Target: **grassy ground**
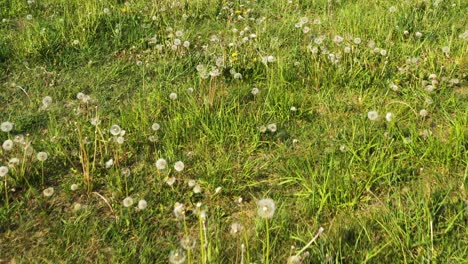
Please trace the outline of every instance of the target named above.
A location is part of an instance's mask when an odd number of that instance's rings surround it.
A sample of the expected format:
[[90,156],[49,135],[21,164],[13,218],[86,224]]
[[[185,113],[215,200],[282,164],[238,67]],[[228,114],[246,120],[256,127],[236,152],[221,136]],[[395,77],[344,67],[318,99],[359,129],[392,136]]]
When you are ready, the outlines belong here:
[[0,1],[0,118],[0,144],[0,182],[0,263],[169,263],[378,263],[466,263],[468,202],[466,187],[468,170],[467,139],[468,132],[467,41],[467,5],[460,1],[333,0],[183,1],[36,0],[32,1]]

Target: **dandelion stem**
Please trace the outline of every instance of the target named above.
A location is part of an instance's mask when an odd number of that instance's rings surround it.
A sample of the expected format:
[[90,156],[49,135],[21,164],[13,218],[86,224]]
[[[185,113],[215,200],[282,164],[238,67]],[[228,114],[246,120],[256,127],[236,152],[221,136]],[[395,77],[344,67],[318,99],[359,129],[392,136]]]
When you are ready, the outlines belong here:
[[269,224],[268,219],[265,220],[266,224],[266,245],[265,259],[265,263],[268,264],[269,264],[270,245],[269,230]]
[[298,252],[297,253],[296,255],[300,255],[301,254],[316,241],[317,238],[323,233],[324,229],[323,227],[320,227],[317,233],[309,243],[305,246]]
[[9,209],[9,200],[8,193],[7,178],[9,176],[5,175],[4,177],[5,183],[4,181],[5,187],[5,198],[6,208]]

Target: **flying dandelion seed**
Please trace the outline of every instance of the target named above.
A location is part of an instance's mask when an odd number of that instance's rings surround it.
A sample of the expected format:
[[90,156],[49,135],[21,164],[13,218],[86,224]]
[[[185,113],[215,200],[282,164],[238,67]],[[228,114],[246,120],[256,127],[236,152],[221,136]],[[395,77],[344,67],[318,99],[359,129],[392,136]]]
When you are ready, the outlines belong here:
[[185,262],[186,260],[186,252],[181,249],[178,249],[171,251],[169,255],[169,262],[172,264],[181,264]]
[[43,190],[43,195],[46,197],[50,197],[52,196],[54,192],[54,188],[52,187],[50,187]]
[[38,155],[36,156],[39,161],[44,162],[46,159],[47,161],[48,155],[46,152],[40,152],[36,154]]
[[368,116],[369,120],[374,121],[376,121],[379,117],[378,113],[375,111],[369,111],[367,115],[367,118]]
[[175,161],[174,168],[175,170],[179,172],[182,172],[180,171],[184,170],[185,165],[184,164],[182,161],[177,161],[176,163]]
[[167,165],[167,161],[165,159],[161,158],[156,161],[156,166],[158,170],[162,170],[166,169]]
[[121,126],[119,126],[115,124],[113,125],[112,125],[110,129],[110,133],[114,136],[116,136],[120,135],[121,131],[122,131],[120,127]]
[[4,141],[2,145],[2,148],[6,151],[11,151],[13,149],[14,143],[11,139],[8,139]]
[[257,213],[259,217],[266,219],[271,219],[273,216],[275,212],[276,206],[275,208],[275,203],[272,199],[268,198],[264,198],[266,199],[262,199],[257,202]]
[[13,123],[8,121],[1,123],[0,126],[0,130],[7,133],[11,131],[13,128]]
[[133,202],[133,198],[129,197],[126,197],[123,201],[123,203],[124,207],[128,207],[132,206],[134,201]]
[[139,210],[143,210],[147,208],[147,201],[143,199],[139,201],[138,204],[138,208]]
[[0,166],[0,177],[3,177],[7,175],[9,171],[9,168],[6,166]]

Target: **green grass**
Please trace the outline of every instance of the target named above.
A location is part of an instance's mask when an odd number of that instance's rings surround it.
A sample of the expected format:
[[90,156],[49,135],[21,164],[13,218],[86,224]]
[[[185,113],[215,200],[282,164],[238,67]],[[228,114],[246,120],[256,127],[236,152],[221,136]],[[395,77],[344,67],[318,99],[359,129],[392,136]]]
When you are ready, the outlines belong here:
[[[11,263],[169,263],[171,253],[181,249],[180,239],[187,237],[197,242],[191,250],[182,250],[187,263],[283,263],[296,254],[306,263],[466,263],[468,243],[467,235],[468,115],[466,5],[461,1],[328,1],[268,0],[246,1],[79,1],[37,0],[33,1],[0,1],[0,105],[0,122],[13,122],[13,130],[0,133],[0,166],[9,166],[9,172],[0,179],[0,262]],[[276,207],[273,218],[264,220],[257,213],[257,202],[266,197],[274,200]],[[115,123],[125,131],[123,144],[119,144],[109,130]],[[185,205],[185,216],[177,218],[174,212],[176,202]],[[161,157],[168,161],[166,170],[158,170],[155,164]],[[374,122],[367,117],[369,111],[377,111],[380,117]],[[186,168],[177,173],[173,165],[182,160]],[[49,158],[42,163],[35,157],[42,150]],[[207,73],[218,64],[219,76],[211,77]],[[136,210],[141,199],[147,200],[147,209]],[[129,208],[122,205],[127,196],[135,201]],[[42,192],[51,186],[55,192],[48,198]],[[231,235],[232,222],[243,227]],[[270,124],[276,124],[276,131],[261,131]],[[77,99],[79,93],[91,96],[89,101]],[[42,105],[45,95],[52,98],[51,105]],[[325,230],[306,248],[322,226]],[[162,127],[156,132],[151,127],[156,121]],[[11,151],[5,144],[9,139],[14,141]],[[391,122],[386,121],[386,113],[394,113]],[[96,127],[90,123],[95,117],[101,121]],[[273,56],[273,62],[263,63],[267,56]],[[170,100],[170,93],[177,93],[177,100]],[[435,88],[431,93],[427,90],[432,81]],[[175,38],[182,40],[174,51]],[[252,88],[258,88],[261,92],[253,96]],[[106,162],[112,159],[114,164],[106,169]],[[195,193],[192,180],[202,193]],[[78,190],[71,191],[71,184],[78,184]],[[294,26],[307,16],[304,25]],[[204,64],[208,77],[199,67]],[[174,185],[166,183],[174,176]]]

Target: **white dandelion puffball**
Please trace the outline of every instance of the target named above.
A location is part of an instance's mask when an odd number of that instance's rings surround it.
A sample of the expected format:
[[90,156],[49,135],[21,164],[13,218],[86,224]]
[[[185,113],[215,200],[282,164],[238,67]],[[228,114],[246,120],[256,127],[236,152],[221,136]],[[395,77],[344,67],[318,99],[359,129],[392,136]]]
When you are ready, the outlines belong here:
[[267,61],[267,62],[272,63],[276,61],[276,58],[274,56],[270,55],[266,57]]
[[116,138],[116,142],[121,145],[122,144],[124,143],[125,139],[124,137],[120,136]]
[[251,91],[252,95],[254,95],[254,96],[260,93],[260,90],[257,88],[253,88]]
[[33,18],[34,17],[30,14],[29,13],[26,17],[27,20],[32,20]]
[[1,131],[9,133],[7,132],[10,132],[13,128],[13,123],[8,121],[1,123],[0,128]]
[[176,179],[175,177],[171,177],[166,180],[166,185],[167,183],[170,187],[171,186],[175,183]]
[[259,217],[266,219],[271,219],[273,216],[275,212],[276,206],[275,208],[275,203],[272,199],[268,198],[264,198],[266,199],[262,199],[257,202],[257,213]]
[[393,119],[393,113],[389,112],[387,112],[385,117],[388,122],[391,122]]
[[112,125],[110,129],[110,133],[114,136],[118,136],[121,132],[122,131],[120,127],[121,126],[119,126],[115,124],[113,125]]
[[52,196],[54,192],[54,188],[52,187],[50,187],[43,190],[43,195],[46,197],[50,197]]
[[185,262],[186,260],[186,254],[184,250],[182,249],[178,249],[170,252],[169,257],[169,263],[174,264],[181,264]]
[[111,159],[107,161],[106,160],[105,165],[106,169],[107,169],[113,166],[114,162],[113,159]]
[[174,204],[174,208],[173,212],[176,218],[178,219],[182,219],[185,215],[185,208],[184,204],[182,204],[177,202]]
[[202,192],[202,190],[200,186],[201,185],[196,184],[193,189],[193,191],[196,195],[197,194]]
[[428,111],[426,109],[422,109],[421,111],[420,109],[419,115],[423,117],[426,117],[428,115]]
[[194,248],[196,244],[196,240],[189,236],[184,236],[184,237],[180,239],[180,244],[185,250],[189,250]]
[[8,162],[9,166],[14,166],[19,165],[20,160],[18,158],[14,157],[10,159],[9,160]]
[[301,257],[296,255],[295,255],[288,257],[287,262],[287,264],[301,264],[302,262]]
[[166,169],[167,165],[167,161],[165,159],[161,158],[156,161],[156,165],[157,169],[162,170]]
[[52,97],[48,96],[46,96],[42,99],[42,103],[44,107],[47,107],[51,105],[53,100]]
[[277,131],[277,127],[275,123],[271,123],[273,124],[268,124],[267,127],[268,130],[273,133]]
[[8,139],[4,141],[2,145],[2,147],[5,151],[9,151],[12,150],[13,146],[14,146],[14,142],[10,139]]
[[175,170],[179,172],[181,172],[185,167],[184,163],[181,161],[177,161],[176,163],[175,161],[174,168]]
[[376,121],[379,117],[378,113],[375,111],[369,111],[367,115],[367,118],[368,116],[369,120],[374,121]]
[[176,100],[178,96],[177,93],[170,93],[169,98],[172,100]]
[[124,207],[128,207],[132,206],[134,201],[133,202],[133,198],[129,197],[126,197],[123,201],[123,203]]
[[147,201],[143,199],[139,201],[138,204],[138,208],[139,210],[143,210],[147,208]]
[[46,159],[47,161],[48,155],[46,152],[40,152],[36,154],[38,155],[36,156],[39,161],[44,162]]
[[195,186],[196,185],[196,181],[192,179],[191,178],[188,182],[188,186],[191,188]]
[[422,33],[420,32],[416,32],[415,35],[417,38],[421,38],[422,37]]
[[70,186],[70,190],[72,191],[76,191],[78,189],[78,185],[77,184],[73,184]]
[[151,127],[153,131],[158,131],[161,127],[159,123],[153,123]]
[[242,233],[243,227],[240,223],[234,222],[233,222],[230,227],[230,229],[229,233],[232,235],[238,235],[241,231]]
[[219,186],[219,188],[218,186],[215,190],[215,194],[219,193],[222,189],[223,188]]
[[6,176],[9,171],[9,168],[6,166],[0,166],[0,177],[2,177]]

